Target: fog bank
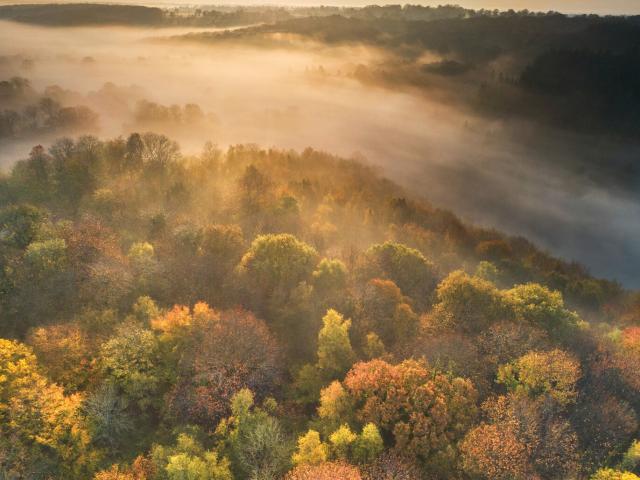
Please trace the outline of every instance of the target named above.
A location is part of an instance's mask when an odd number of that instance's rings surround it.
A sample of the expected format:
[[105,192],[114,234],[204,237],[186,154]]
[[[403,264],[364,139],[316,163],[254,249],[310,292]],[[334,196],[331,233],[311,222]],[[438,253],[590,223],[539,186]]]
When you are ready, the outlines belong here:
[[[222,147],[239,143],[300,149],[310,146],[344,156],[359,154],[383,169],[384,173],[440,207],[451,209],[470,221],[527,237],[553,253],[588,265],[594,274],[623,281],[628,286],[640,287],[637,271],[640,265],[640,225],[632,220],[640,214],[639,196],[594,183],[579,167],[581,157],[590,153],[580,137],[546,136],[534,132],[525,143],[520,132],[528,126],[501,125],[411,92],[398,92],[362,85],[349,74],[359,65],[386,61],[383,53],[366,47],[328,49],[311,43],[297,49],[272,49],[244,46],[207,46],[151,40],[159,35],[178,35],[186,30],[163,31],[125,28],[42,28],[0,22],[0,81],[16,75],[28,78],[38,92],[54,84],[62,88],[57,94],[70,103],[87,105],[99,114],[99,136],[125,135],[133,130],[154,129],[178,139],[186,152],[198,152],[208,139]],[[153,122],[138,111],[141,99],[164,106],[197,104],[204,115],[198,122],[182,124],[161,120]],[[0,159],[5,168],[28,153],[28,145],[48,140],[22,139],[18,142],[0,141]],[[561,170],[554,158],[577,167],[575,171]]]

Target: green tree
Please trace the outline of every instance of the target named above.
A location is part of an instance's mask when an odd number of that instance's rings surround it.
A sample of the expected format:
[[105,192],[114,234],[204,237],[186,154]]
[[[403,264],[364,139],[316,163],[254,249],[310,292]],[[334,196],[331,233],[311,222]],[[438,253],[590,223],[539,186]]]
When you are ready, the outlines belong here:
[[175,480],[233,480],[228,460],[224,458],[220,458],[216,452],[205,450],[198,438],[198,430],[192,430],[177,434],[175,445],[168,446],[156,445],[152,448],[150,456],[160,479]]
[[317,262],[317,252],[313,248],[289,234],[259,235],[252,243],[250,248],[241,259],[240,266],[240,271],[246,274],[246,278],[253,290],[264,303],[267,299],[276,300],[286,300],[289,294],[300,282],[309,280]]
[[147,408],[158,404],[158,395],[163,382],[163,373],[161,367],[159,345],[154,333],[137,325],[128,323],[121,326],[113,337],[106,341],[100,348],[100,366],[103,374],[107,380],[117,386],[124,396],[139,407],[141,411],[146,411]]
[[565,338],[575,331],[579,323],[577,314],[566,309],[564,305],[562,294],[557,291],[553,291],[546,287],[535,283],[530,283],[523,285],[519,285],[509,290],[505,294],[517,317],[524,321],[529,322],[546,330],[552,337],[560,339]]
[[352,348],[349,336],[349,330],[351,326],[351,320],[345,320],[341,314],[331,308],[323,318],[323,326],[318,335],[318,368],[322,371],[324,376],[329,380],[340,378],[349,370],[355,360],[355,354]]
[[367,423],[363,428],[355,443],[353,455],[355,461],[363,464],[372,462],[381,454],[384,449],[384,443],[378,428],[374,423]]
[[224,420],[218,428],[218,434],[222,435],[230,456],[234,469],[238,477],[259,480],[267,480],[281,477],[290,466],[291,448],[289,439],[285,435],[279,421],[264,409],[255,407],[253,395],[249,389],[243,389],[232,398],[232,416],[228,419]]
[[332,455],[337,459],[343,461],[348,461],[351,456],[351,450],[355,441],[359,437],[354,433],[353,433],[347,424],[344,424],[329,436],[330,448]]

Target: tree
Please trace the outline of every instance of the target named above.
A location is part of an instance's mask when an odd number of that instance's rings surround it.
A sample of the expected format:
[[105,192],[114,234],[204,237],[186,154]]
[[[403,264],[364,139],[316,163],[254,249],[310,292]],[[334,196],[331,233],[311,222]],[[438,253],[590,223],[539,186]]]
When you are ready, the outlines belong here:
[[204,298],[217,305],[228,305],[231,294],[229,286],[233,279],[233,269],[241,259],[245,249],[245,242],[242,230],[236,225],[216,225],[208,225],[202,232],[200,247],[200,257],[197,263],[201,272],[198,281],[202,284]]
[[155,323],[156,327],[175,334],[166,340],[171,345],[172,339],[178,339],[177,347],[180,355],[177,371],[178,377],[175,385],[168,398],[168,409],[172,418],[214,428],[220,419],[229,414],[231,397],[243,388],[248,388],[260,399],[267,397],[278,387],[281,379],[281,353],[278,345],[265,324],[249,312],[241,309],[219,312],[212,310],[205,304],[197,304],[191,316],[187,307],[178,308],[168,314],[172,320],[166,318]]
[[250,390],[244,389],[234,395],[232,402],[232,416],[222,421],[217,428],[217,435],[222,437],[223,445],[227,450],[232,461],[234,471],[239,478],[249,478],[257,480],[267,480],[281,477],[290,466],[291,451],[289,439],[285,436],[279,421],[268,413],[267,409],[255,407],[253,395]]
[[329,447],[320,440],[320,436],[318,432],[310,429],[305,435],[299,437],[297,451],[293,454],[292,459],[293,464],[297,466],[302,465],[319,465],[327,460],[329,452]]
[[65,396],[61,387],[50,383],[40,374],[35,357],[29,348],[17,342],[0,339],[0,456],[3,460],[3,467],[8,476],[42,479],[54,474],[73,479],[85,478],[96,462],[96,454],[90,450],[90,435],[81,415],[82,397],[77,394]]
[[548,337],[545,331],[539,328],[526,323],[513,321],[495,323],[477,337],[478,349],[483,357],[484,361],[489,363],[494,371],[497,371],[499,365],[509,363],[531,351],[549,350],[549,342]]
[[143,165],[147,171],[151,173],[162,174],[166,172],[168,168],[180,158],[180,149],[177,143],[164,136],[153,133],[146,133],[141,136],[141,143],[142,147],[140,152],[140,156]]
[[530,352],[512,363],[504,365],[499,369],[497,381],[505,385],[510,391],[521,392],[534,397],[541,395],[548,395],[561,405],[565,406],[575,402],[577,395],[576,385],[581,375],[580,363],[566,352],[559,350],[553,350],[549,352]]
[[523,395],[512,394],[487,400],[482,406],[487,420],[467,433],[460,446],[463,459],[463,466],[468,473],[488,479],[516,479],[544,478],[561,480],[572,477],[578,469],[578,440],[576,434],[567,420],[544,398],[533,399]]
[[394,365],[381,360],[374,360],[357,363],[346,376],[344,384],[355,405],[356,418],[363,423],[374,423],[385,433],[392,436],[398,449],[426,460],[437,452],[449,448],[463,435],[475,416],[477,392],[470,381],[459,378],[450,379],[441,373],[431,371],[423,364],[410,360]]
[[100,349],[100,366],[103,374],[108,382],[112,382],[127,399],[137,405],[141,412],[145,412],[148,407],[157,406],[158,396],[164,380],[160,362],[160,351],[158,342],[153,332],[135,324],[127,323],[118,328],[115,335],[103,344]]
[[413,460],[394,450],[388,450],[383,453],[372,463],[362,466],[363,479],[368,480],[420,480],[424,478],[424,473],[418,464]]
[[349,335],[349,330],[351,326],[351,320],[345,320],[341,314],[331,308],[323,318],[323,326],[318,335],[318,361],[317,365],[326,379],[333,380],[342,377],[349,369],[355,360],[355,354],[351,346]]
[[377,427],[374,423],[367,423],[363,428],[361,433],[358,436],[355,442],[353,453],[353,458],[357,463],[364,464],[373,462],[382,452],[384,448],[383,440]]
[[470,431],[460,446],[463,456],[463,466],[467,472],[478,475],[484,478],[495,480],[525,480],[533,477],[530,467],[527,446],[518,437],[511,425],[490,425],[484,424]]
[[505,294],[517,317],[534,325],[542,328],[549,333],[552,337],[560,339],[564,338],[577,328],[578,324],[577,314],[566,309],[564,305],[562,294],[557,291],[552,291],[546,287],[535,283],[523,284],[508,290]]
[[634,440],[631,445],[624,454],[622,459],[620,462],[620,468],[621,468],[627,471],[635,471],[640,464],[640,443],[638,440]]
[[159,264],[155,257],[155,249],[149,242],[138,242],[131,246],[127,255],[132,268],[136,284],[137,290],[141,295],[153,293],[154,282],[159,274]]
[[373,332],[377,334],[385,345],[390,346],[409,342],[414,339],[419,327],[419,318],[405,301],[400,290],[395,283],[389,280],[373,279],[367,283],[362,297],[360,317],[357,327],[362,336],[366,332]]
[[96,445],[106,447],[115,452],[119,447],[123,445],[135,428],[133,420],[127,408],[127,401],[120,395],[115,385],[107,383],[85,400],[84,409],[92,435],[92,440]]
[[91,346],[86,334],[77,323],[68,323],[38,327],[31,330],[27,338],[27,343],[32,347],[40,362],[44,365],[44,369],[49,377],[55,382],[64,386],[67,392],[77,391],[85,387],[89,379],[91,356]]
[[[633,408],[627,402],[607,393],[600,393],[588,391],[579,396],[579,400],[571,415],[571,421],[579,437],[582,451],[582,464],[589,470],[594,470],[600,466],[612,464],[621,456],[636,434],[639,424],[637,416]],[[633,466],[625,465],[625,470],[633,471]]]
[[303,281],[309,280],[317,262],[317,252],[310,246],[300,241],[292,235],[288,234],[258,236],[252,243],[249,249],[242,258],[240,264],[240,269],[245,275],[255,294],[259,296],[262,306],[267,299],[271,301],[282,301],[286,299],[293,288]]
[[303,404],[309,404],[317,401],[321,388],[331,381],[343,377],[355,360],[356,356],[352,348],[349,336],[349,330],[351,326],[351,320],[344,320],[343,316],[331,308],[323,318],[323,326],[318,335],[317,364],[305,364],[298,371],[294,382],[295,400]]
[[120,469],[119,465],[113,465],[110,469],[97,472],[93,478],[93,480],[138,480],[132,473],[124,469]]
[[638,480],[640,477],[630,472],[616,470],[608,468],[604,468],[597,471],[591,478],[591,480]]
[[47,215],[45,211],[32,205],[24,204],[6,206],[0,212],[0,232],[2,232],[1,243],[4,248],[10,248],[20,250],[24,249],[39,237],[46,221]]
[[351,424],[354,419],[354,409],[353,400],[349,394],[340,382],[335,381],[321,391],[318,409],[319,422],[323,433],[328,434],[339,428],[343,423],[347,425]]
[[483,331],[495,322],[509,319],[511,315],[508,305],[500,291],[490,282],[476,277],[472,277],[461,271],[455,271],[448,275],[438,286],[436,292],[437,303],[434,308],[434,313],[439,324],[460,329],[465,332],[476,333]]
[[347,424],[344,424],[329,436],[330,447],[332,456],[337,459],[343,461],[348,461],[351,455],[351,450],[354,443],[358,437],[355,433],[353,433]]
[[285,478],[285,480],[362,480],[360,472],[358,468],[350,465],[338,463],[327,462],[316,465],[310,465],[306,464],[298,466],[291,471]]
[[39,242],[34,242],[28,245],[24,256],[24,260],[33,276],[34,279],[38,279],[44,276],[61,270],[65,268],[67,264],[67,257],[66,253],[67,247],[66,242],[62,239],[52,239]]
[[156,472],[164,472],[157,477],[169,480],[233,480],[227,458],[219,458],[217,452],[205,450],[197,437],[199,432],[195,429],[178,434],[174,445],[169,446],[155,445],[152,449],[150,456]]
[[316,270],[313,271],[313,283],[315,288],[324,296],[328,296],[332,293],[343,293],[347,283],[347,269],[344,263],[340,260],[323,258],[318,264]]
[[365,255],[369,264],[367,268],[372,272],[368,278],[379,277],[389,279],[399,286],[403,293],[411,297],[417,305],[424,306],[428,304],[430,295],[437,282],[437,275],[434,265],[423,256],[419,251],[397,243],[387,242],[383,244],[374,245],[367,250]]
[[242,194],[241,201],[242,209],[245,215],[257,214],[265,205],[269,199],[268,198],[272,184],[268,177],[263,173],[254,165],[248,165],[245,169],[244,173],[240,179],[239,184],[240,190]]

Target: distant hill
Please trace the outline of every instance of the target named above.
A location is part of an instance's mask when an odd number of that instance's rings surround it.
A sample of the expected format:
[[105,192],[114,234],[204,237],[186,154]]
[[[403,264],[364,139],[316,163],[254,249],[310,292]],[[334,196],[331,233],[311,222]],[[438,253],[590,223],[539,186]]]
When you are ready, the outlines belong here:
[[105,25],[117,24],[122,25],[156,25],[162,23],[164,15],[160,8],[128,5],[80,4],[27,4],[23,5],[12,5],[0,6],[0,19],[10,20],[25,23],[53,26]]

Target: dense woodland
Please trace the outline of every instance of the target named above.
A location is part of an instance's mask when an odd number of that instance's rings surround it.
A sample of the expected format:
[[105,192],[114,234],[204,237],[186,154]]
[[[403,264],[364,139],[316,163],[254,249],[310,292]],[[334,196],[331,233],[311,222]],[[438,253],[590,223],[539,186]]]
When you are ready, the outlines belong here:
[[413,197],[363,164],[310,149],[300,152],[262,149],[237,144],[224,152],[209,144],[199,156],[183,156],[175,141],[150,132],[105,141],[92,137],[62,138],[47,149],[37,146],[1,178],[0,185],[0,474],[7,479],[177,480],[306,479],[635,479],[640,471],[640,447],[637,442],[640,383],[640,297],[614,283],[593,278],[583,268],[551,257],[525,240],[464,224],[452,214]]
[[[31,151],[0,174],[0,480],[640,480],[640,293],[592,276],[582,265],[556,258],[524,239],[470,224],[393,183],[361,157],[341,158],[310,148],[300,151],[237,144],[224,149],[208,142],[199,154],[185,154],[171,137],[212,130],[217,118],[194,103],[168,105],[148,98],[143,87],[113,85],[82,93],[54,85],[37,91],[26,77],[0,77],[0,142],[34,142]],[[43,26],[208,27],[245,27],[162,39],[171,48],[184,42],[298,48],[364,45],[383,53],[381,60],[339,73],[318,67],[318,75],[343,75],[375,87],[417,90],[490,117],[527,120],[544,126],[628,145],[638,141],[640,19],[633,17],[566,16],[557,13],[474,11],[455,6],[315,7],[177,7],[164,9],[122,5],[73,4],[0,6],[0,19]],[[127,135],[109,139],[79,133],[97,132],[106,117],[117,118]],[[34,71],[31,58],[0,57],[0,66],[20,63],[20,73]],[[100,56],[68,60],[99,68]],[[617,166],[633,187],[638,171]]]

